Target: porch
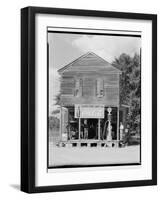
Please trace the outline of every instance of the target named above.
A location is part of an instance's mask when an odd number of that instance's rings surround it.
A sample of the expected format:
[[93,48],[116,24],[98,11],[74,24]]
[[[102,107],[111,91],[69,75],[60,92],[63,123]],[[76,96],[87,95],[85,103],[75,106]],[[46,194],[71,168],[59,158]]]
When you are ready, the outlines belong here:
[[80,140],[75,140],[61,141],[56,144],[57,147],[118,147],[119,143],[119,140],[113,140],[109,141],[105,140],[100,140],[86,139],[82,139]]

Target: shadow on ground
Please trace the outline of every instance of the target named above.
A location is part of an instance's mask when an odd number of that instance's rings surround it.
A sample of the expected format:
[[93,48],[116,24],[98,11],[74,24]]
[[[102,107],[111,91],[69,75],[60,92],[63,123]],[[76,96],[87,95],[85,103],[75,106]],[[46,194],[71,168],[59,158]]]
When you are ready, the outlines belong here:
[[10,187],[14,188],[16,190],[20,190],[20,185],[16,184],[10,184]]

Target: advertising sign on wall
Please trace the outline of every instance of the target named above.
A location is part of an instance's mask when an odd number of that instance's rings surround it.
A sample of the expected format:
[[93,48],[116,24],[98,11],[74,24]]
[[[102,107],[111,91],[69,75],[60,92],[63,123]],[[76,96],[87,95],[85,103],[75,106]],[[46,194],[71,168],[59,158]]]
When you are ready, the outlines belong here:
[[75,118],[104,118],[104,105],[88,104],[76,104],[75,107]]

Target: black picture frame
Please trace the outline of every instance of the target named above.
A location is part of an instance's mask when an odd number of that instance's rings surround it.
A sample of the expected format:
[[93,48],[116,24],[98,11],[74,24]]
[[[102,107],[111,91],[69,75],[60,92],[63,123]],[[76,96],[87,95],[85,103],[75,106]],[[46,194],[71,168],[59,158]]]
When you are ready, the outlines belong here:
[[[75,190],[99,189],[108,188],[127,187],[136,186],[140,186],[157,185],[157,15],[151,14],[128,13],[118,12],[101,11],[91,10],[84,10],[66,9],[56,8],[34,7],[27,7],[21,9],[21,190],[28,193],[47,192],[53,192]],[[35,186],[35,120],[35,95],[36,91],[35,86],[35,24],[35,18],[36,14],[57,14],[61,15],[82,16],[98,17],[113,18],[147,20],[152,20],[152,179],[148,180],[129,181],[115,182],[97,183],[83,184],[69,185],[49,186],[43,186],[39,187]]]

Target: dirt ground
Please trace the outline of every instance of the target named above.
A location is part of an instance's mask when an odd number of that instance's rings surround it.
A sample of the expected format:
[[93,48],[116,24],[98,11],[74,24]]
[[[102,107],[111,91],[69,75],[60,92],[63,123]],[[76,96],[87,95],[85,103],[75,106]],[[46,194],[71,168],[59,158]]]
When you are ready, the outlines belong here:
[[50,143],[49,146],[49,166],[55,166],[53,167],[60,166],[66,166],[73,165],[71,166],[82,165],[99,165],[104,164],[102,165],[109,164],[120,164],[139,163],[140,161],[140,145],[134,146],[129,146],[121,148],[117,148],[99,147],[57,147]]

